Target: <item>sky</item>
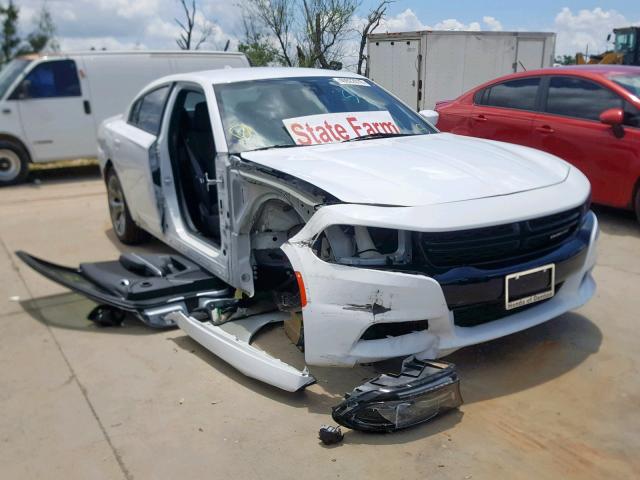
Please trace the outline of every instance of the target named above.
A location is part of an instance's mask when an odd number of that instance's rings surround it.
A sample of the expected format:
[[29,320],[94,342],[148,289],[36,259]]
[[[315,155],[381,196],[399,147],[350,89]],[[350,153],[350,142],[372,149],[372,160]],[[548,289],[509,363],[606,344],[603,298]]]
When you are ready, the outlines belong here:
[[[597,53],[606,49],[606,37],[614,27],[640,25],[640,0],[608,1],[538,0],[534,2],[489,0],[398,0],[389,7],[387,19],[376,32],[430,29],[462,30],[545,31],[557,32],[556,55],[573,55],[578,51],[585,51],[588,44],[589,52]],[[20,30],[24,35],[33,29],[37,13],[45,1],[52,13],[57,29],[58,40],[63,50],[85,50],[90,48],[125,49],[176,49],[175,39],[179,31],[174,19],[181,14],[179,0],[14,0],[20,11]],[[202,12],[200,22],[210,22],[213,28],[211,38],[202,48],[221,49],[229,39],[232,50],[236,47],[242,33],[240,9],[237,5],[239,0],[197,0]],[[355,21],[365,16],[377,0],[363,0]]]

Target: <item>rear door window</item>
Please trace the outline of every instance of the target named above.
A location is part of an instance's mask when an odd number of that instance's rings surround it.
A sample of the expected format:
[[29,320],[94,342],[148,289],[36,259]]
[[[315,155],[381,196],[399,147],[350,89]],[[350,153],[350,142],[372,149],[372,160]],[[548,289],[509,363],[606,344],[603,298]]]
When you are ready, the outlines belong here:
[[540,81],[540,77],[532,77],[507,81],[487,88],[483,91],[482,95],[476,94],[475,102],[482,105],[533,111],[536,109],[537,98]]
[[27,76],[24,81],[28,82],[28,88],[20,87],[12,94],[12,98],[18,98],[19,93],[28,92],[28,98],[36,99],[41,98],[74,97],[81,95],[81,89],[75,61],[71,60],[58,60],[56,61],[50,61],[37,65]]
[[139,98],[134,104],[130,112],[129,119],[129,123],[145,131],[154,135],[158,135],[160,129],[162,117],[169,90],[168,85],[156,89]]
[[602,112],[611,108],[623,108],[622,99],[612,91],[596,83],[584,79],[573,77],[552,77],[549,83],[546,105],[547,113],[588,120],[599,121],[599,117]]

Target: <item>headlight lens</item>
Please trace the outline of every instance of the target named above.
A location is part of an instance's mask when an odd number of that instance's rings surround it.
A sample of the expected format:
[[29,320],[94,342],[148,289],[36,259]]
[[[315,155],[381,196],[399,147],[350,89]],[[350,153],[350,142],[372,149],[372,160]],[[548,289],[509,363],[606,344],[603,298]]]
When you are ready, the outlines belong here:
[[353,429],[366,431],[387,432],[405,428],[425,422],[439,414],[457,407],[463,403],[459,388],[459,379],[454,365],[442,362],[428,362],[412,359],[404,364],[402,373],[398,375],[382,375],[358,387],[351,393],[347,395],[345,401],[333,409],[333,419],[342,425]]

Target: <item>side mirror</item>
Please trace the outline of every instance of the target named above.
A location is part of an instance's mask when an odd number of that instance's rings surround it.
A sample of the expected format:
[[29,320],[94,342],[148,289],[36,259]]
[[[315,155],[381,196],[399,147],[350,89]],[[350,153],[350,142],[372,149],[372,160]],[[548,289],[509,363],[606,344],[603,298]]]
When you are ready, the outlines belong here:
[[420,117],[421,116],[432,125],[436,126],[437,123],[439,118],[439,114],[437,111],[433,110],[423,110],[419,111],[419,113]]
[[31,85],[31,81],[27,79],[24,79],[20,84],[18,88],[18,98],[22,100],[23,99],[27,99],[31,97],[30,93]]
[[622,125],[624,121],[624,111],[620,108],[610,108],[601,113],[599,117],[600,121],[603,123],[611,126]]
[[612,127],[614,135],[618,138],[622,138],[624,135],[624,130],[623,126],[624,118],[624,111],[620,108],[611,108],[606,110],[600,114],[599,118],[601,122]]

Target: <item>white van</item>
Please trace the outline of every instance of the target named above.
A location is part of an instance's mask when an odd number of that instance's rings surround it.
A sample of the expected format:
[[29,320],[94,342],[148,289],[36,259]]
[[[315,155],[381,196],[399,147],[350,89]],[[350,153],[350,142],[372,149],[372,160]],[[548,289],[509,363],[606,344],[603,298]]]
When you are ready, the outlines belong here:
[[232,52],[177,51],[165,52],[142,51],[122,52],[101,52],[91,51],[63,54],[22,56],[13,60],[0,73],[0,186],[24,181],[28,173],[28,163],[95,157],[97,153],[97,128],[104,119],[122,112],[140,89],[151,81],[169,74],[234,67],[249,67],[245,54]]

